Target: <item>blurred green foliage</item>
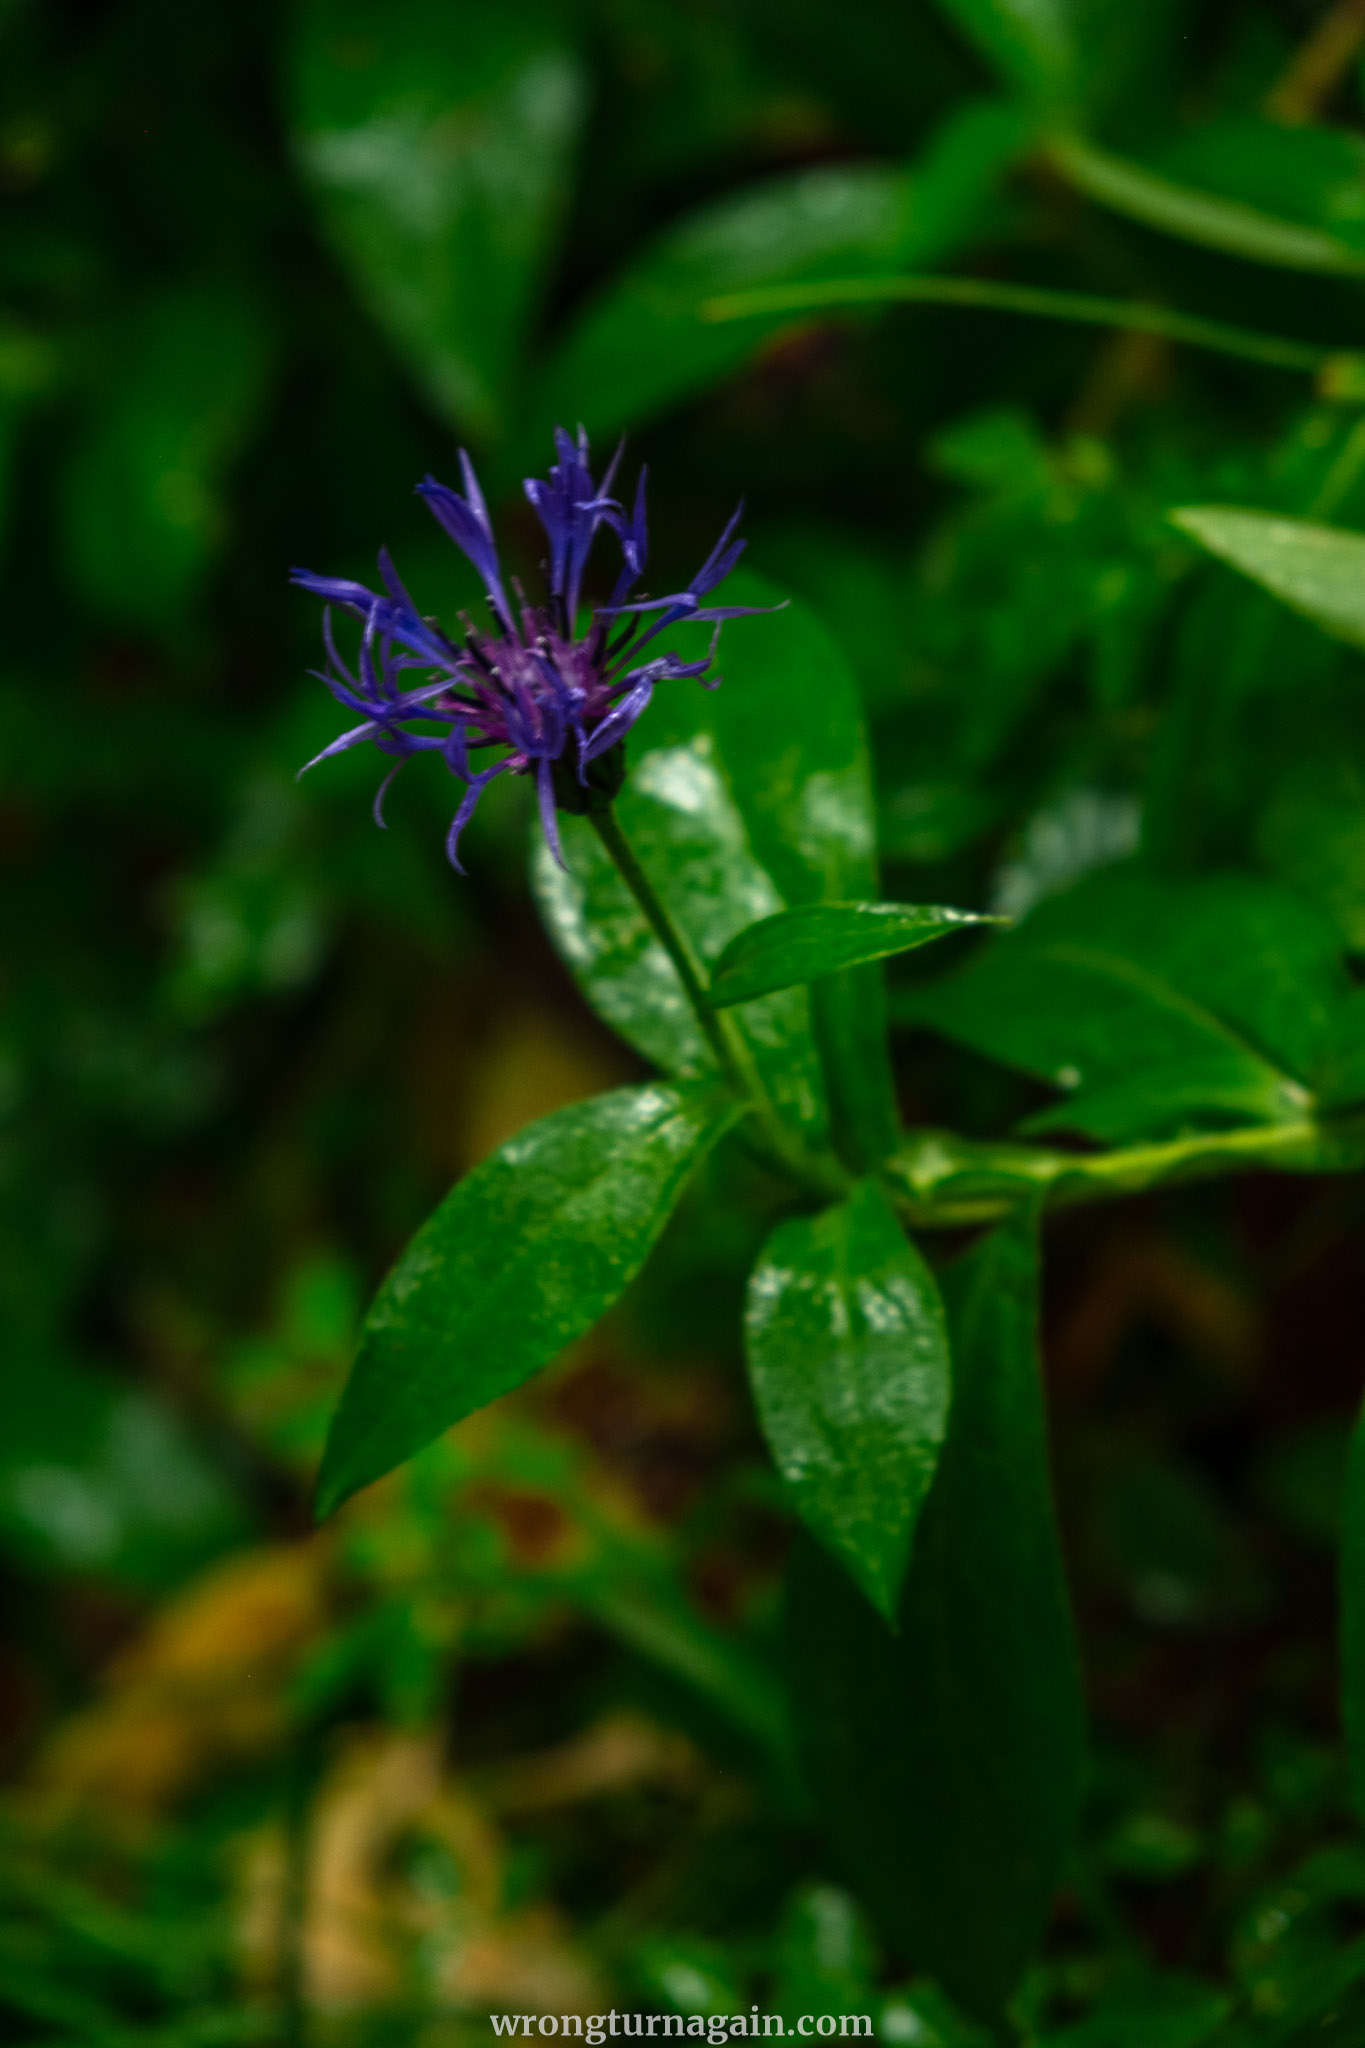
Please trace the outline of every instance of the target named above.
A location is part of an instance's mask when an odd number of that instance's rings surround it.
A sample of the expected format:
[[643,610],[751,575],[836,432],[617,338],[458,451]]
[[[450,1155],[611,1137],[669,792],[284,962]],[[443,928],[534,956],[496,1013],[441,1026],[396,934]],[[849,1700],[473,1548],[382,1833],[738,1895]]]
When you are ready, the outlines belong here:
[[[315,1537],[308,1489],[366,1296],[449,1183],[528,1119],[645,1072],[589,1015],[534,916],[520,786],[489,794],[459,883],[440,857],[449,787],[414,770],[372,830],[370,764],[351,756],[290,779],[333,733],[311,607],[286,589],[289,563],[364,576],[386,540],[421,599],[449,618],[474,586],[410,493],[473,448],[524,571],[536,565],[517,490],[558,416],[631,439],[652,466],[658,587],[691,569],[742,492],[755,567],[800,593],[838,647],[792,694],[788,732],[817,749],[822,691],[857,686],[868,718],[887,895],[1040,916],[942,981],[937,960],[896,970],[902,1111],[981,1136],[1031,1118],[1109,1136],[1183,1114],[1130,1049],[1193,1033],[1239,1113],[1306,1079],[1358,1100],[1365,917],[1365,717],[1355,565],[1365,513],[1361,380],[1365,130],[1359,10],[1307,0],[910,0],[462,0],[210,0],[9,0],[0,10],[0,510],[7,598],[0,717],[5,1012],[0,1020],[0,1764],[0,2035],[35,2045],[483,2038],[490,2009],[864,2012],[905,2048],[968,2048],[982,2031],[876,1933],[810,1810],[784,1684],[779,1590],[791,1519],[746,1404],[731,1326],[775,1200],[761,1173],[718,1154],[618,1311],[542,1380],[444,1439]],[[1182,1190],[1050,1222],[1046,1335],[1054,1461],[1093,1726],[1079,1847],[1013,2013],[1022,2038],[1071,2048],[1365,2041],[1365,1868],[1336,1717],[1333,1546],[1365,1350],[1359,1178]],[[757,287],[869,286],[912,270],[1175,309],[1324,352],[1317,378],[1125,331],[930,305],[702,315],[712,301]],[[1151,952],[1094,1043],[1047,947],[1097,929]],[[1213,937],[1158,943],[1170,900],[1293,971],[1228,988]],[[1264,548],[1267,516],[1348,530],[1307,558]],[[717,716],[745,720],[746,648],[734,634]],[[1002,1880],[1001,1948],[1044,1909]],[[581,911],[561,877],[536,873],[560,936]],[[688,1020],[636,1017],[631,1040],[645,1057]],[[660,741],[695,716],[681,694],[650,712]],[[1069,1697],[1039,1717],[1066,1770]],[[578,888],[608,889],[570,833]]]

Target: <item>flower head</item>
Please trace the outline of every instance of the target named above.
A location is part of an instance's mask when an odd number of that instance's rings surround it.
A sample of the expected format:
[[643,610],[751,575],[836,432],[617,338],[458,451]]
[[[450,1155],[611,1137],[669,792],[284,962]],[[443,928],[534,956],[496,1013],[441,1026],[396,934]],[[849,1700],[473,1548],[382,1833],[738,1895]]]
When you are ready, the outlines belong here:
[[[714,688],[715,636],[705,659],[687,661],[669,651],[646,652],[666,628],[682,619],[715,623],[763,608],[703,603],[733,567],[746,543],[732,538],[742,505],[687,588],[664,598],[631,600],[646,563],[645,473],[642,468],[630,513],[611,494],[620,448],[599,483],[591,475],[587,437],[555,429],[557,460],[546,479],[527,479],[524,489],[548,536],[547,602],[532,606],[514,580],[509,601],[484,500],[469,457],[461,450],[464,495],[429,477],[416,488],[439,523],[471,562],[485,585],[492,624],[479,628],[462,613],[463,639],[456,641],[417,609],[384,549],[378,557],[384,591],[295,569],[291,580],[330,601],[322,627],[328,667],[319,675],[339,702],[363,721],[344,732],[306,766],[370,740],[395,762],[376,794],[374,814],[381,826],[383,798],[393,778],[411,754],[438,753],[465,788],[447,837],[447,854],[458,870],[458,840],[486,784],[501,773],[534,774],[546,839],[562,865],[556,805],[574,785],[587,793],[590,767],[617,746],[645,709],[658,682],[690,676]],[[576,636],[583,576],[595,536],[603,526],[615,537],[623,560],[609,602],[595,609],[583,637]],[[342,660],[333,635],[330,604],[339,605],[363,622],[354,670]],[[475,767],[474,757],[488,749],[507,750],[489,766]]]

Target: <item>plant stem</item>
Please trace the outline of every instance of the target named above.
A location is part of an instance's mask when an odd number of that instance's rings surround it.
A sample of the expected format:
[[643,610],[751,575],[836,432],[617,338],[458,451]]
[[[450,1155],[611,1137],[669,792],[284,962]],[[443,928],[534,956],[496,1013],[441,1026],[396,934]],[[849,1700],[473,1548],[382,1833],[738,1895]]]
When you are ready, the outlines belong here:
[[698,1025],[728,1084],[749,1105],[762,1129],[762,1150],[766,1159],[786,1177],[822,1200],[836,1199],[848,1191],[849,1178],[833,1159],[820,1159],[808,1152],[788,1129],[774,1105],[739,1026],[730,1014],[716,1010],[710,1001],[704,968],[654,887],[621,828],[613,808],[589,811],[588,820],[678,975]]
[[890,302],[911,302],[1009,313],[1153,334],[1170,340],[1283,369],[1310,373],[1323,371],[1343,352],[1248,330],[1148,302],[1126,301],[967,277],[924,275],[822,280],[804,284],[758,288],[708,299],[699,309],[701,319],[717,323],[767,315]]
[[[1307,1117],[1094,1152],[973,1141],[944,1130],[911,1132],[880,1170],[888,1192],[904,1222],[912,1228],[961,1228],[995,1221],[1028,1200],[1060,1206],[1133,1194],[1168,1183],[1216,1177],[1228,1171],[1256,1169],[1309,1172],[1347,1171],[1365,1166],[1364,1112],[1317,1121]],[[728,1084],[749,1105],[759,1126],[758,1147],[767,1164],[820,1201],[840,1200],[852,1183],[835,1159],[814,1156],[782,1121],[733,1016],[712,1006],[702,965],[632,850],[612,810],[588,813],[600,841],[673,965],[701,1030]]]
[[727,1079],[740,1095],[750,1096],[755,1092],[751,1063],[739,1056],[729,1024],[711,1005],[701,964],[684,934],[674,922],[621,829],[613,808],[589,812],[588,819],[677,973],[698,1024]]
[[976,1143],[947,1132],[925,1131],[911,1134],[899,1153],[885,1163],[884,1172],[892,1198],[907,1222],[918,1228],[961,1227],[990,1222],[1040,1194],[1049,1204],[1059,1206],[1138,1193],[1167,1183],[1215,1177],[1230,1170],[1262,1169],[1307,1172],[1350,1171],[1365,1164],[1365,1116],[1316,1122],[1308,1117],[1271,1125],[1257,1125],[1094,1153]]

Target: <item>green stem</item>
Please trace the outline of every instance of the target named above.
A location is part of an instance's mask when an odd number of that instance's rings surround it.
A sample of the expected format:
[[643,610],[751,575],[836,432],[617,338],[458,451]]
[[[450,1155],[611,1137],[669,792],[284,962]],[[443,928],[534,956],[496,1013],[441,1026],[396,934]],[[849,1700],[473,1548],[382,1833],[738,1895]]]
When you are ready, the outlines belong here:
[[838,1198],[848,1190],[848,1178],[833,1160],[816,1159],[790,1133],[773,1103],[748,1046],[733,1015],[713,1008],[702,964],[643,869],[611,808],[589,811],[588,820],[677,973],[699,1027],[731,1088],[750,1105],[762,1132],[762,1151],[772,1166],[820,1199]]
[[711,1005],[701,964],[682,931],[676,926],[621,829],[613,808],[588,812],[591,825],[675,969],[698,1024],[727,1079],[740,1095],[752,1096],[755,1091],[752,1064],[735,1042],[737,1034]]
[[1178,342],[1283,369],[1318,374],[1342,359],[1342,351],[1250,331],[1154,304],[995,282],[976,278],[927,275],[853,278],[755,289],[711,298],[698,309],[703,321],[720,323],[752,317],[885,302],[914,302],[1000,312],[1149,333]]
[[[914,1228],[961,1228],[995,1221],[1023,1203],[1043,1199],[1050,1207],[1120,1197],[1174,1182],[1216,1177],[1230,1171],[1254,1169],[1307,1172],[1347,1171],[1365,1166],[1365,1112],[1317,1120],[1309,1116],[1091,1153],[1044,1147],[976,1142],[945,1131],[925,1130],[909,1133],[880,1169],[888,1192],[906,1224]],[[731,1088],[749,1104],[757,1125],[757,1147],[768,1164],[809,1194],[824,1201],[841,1199],[852,1183],[835,1160],[810,1154],[778,1114],[732,1014],[713,1008],[704,969],[648,878],[611,809],[588,814],[601,842],[676,971],[700,1028]]]
[[1090,1154],[1021,1146],[979,1144],[946,1132],[915,1132],[883,1169],[892,1197],[907,1222],[919,1228],[960,1227],[992,1221],[1038,1195],[1057,1206],[1138,1193],[1167,1183],[1215,1177],[1230,1170],[1255,1169],[1308,1172],[1348,1171],[1365,1164],[1365,1117],[1317,1122],[1309,1118],[1203,1134]]

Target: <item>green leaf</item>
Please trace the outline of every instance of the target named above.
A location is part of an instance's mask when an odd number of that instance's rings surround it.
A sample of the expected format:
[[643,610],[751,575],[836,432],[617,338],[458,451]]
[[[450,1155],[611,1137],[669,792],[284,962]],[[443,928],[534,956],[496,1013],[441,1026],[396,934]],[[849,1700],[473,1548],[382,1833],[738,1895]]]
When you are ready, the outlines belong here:
[[964,2007],[998,2015],[1036,1947],[1068,1852],[1074,1823],[1083,1740],[1080,1679],[1050,1494],[1043,1405],[1035,1352],[1037,1265],[1030,1226],[1022,1220],[995,1231],[944,1277],[955,1368],[950,1431],[918,1531],[894,1637],[821,1550],[807,1543],[793,1562],[790,1620],[798,1730],[831,1832],[851,1877],[911,1966],[932,1973]]
[[[782,904],[773,879],[755,857],[749,832],[706,715],[710,707],[702,692],[684,689],[651,712],[648,735],[616,804],[618,821],[653,884],[665,895],[671,914],[705,965],[717,957],[732,934]],[[533,846],[532,880],[543,917],[555,943],[599,1014],[646,1057],[672,1074],[697,1075],[712,1070],[713,1060],[673,967],[586,819],[564,816],[560,821],[566,868],[558,867],[538,834]],[[805,991],[789,990],[745,1011],[740,1025],[773,1098],[796,1125],[818,1140],[828,1133],[827,1107]]]
[[915,949],[965,927],[999,921],[968,912],[895,903],[848,903],[810,906],[773,915],[745,929],[726,945],[714,971],[709,992],[718,1008],[747,1002],[773,991],[818,980],[846,968],[884,959]]
[[326,229],[367,305],[436,407],[471,432],[491,437],[504,429],[566,191],[586,98],[581,64],[563,37],[553,6],[529,0],[512,9],[490,0],[466,0],[456,9],[431,0],[306,0],[292,50],[291,91],[296,150]]
[[1048,157],[1065,179],[1097,203],[1158,232],[1252,262],[1299,271],[1350,276],[1365,276],[1365,252],[1334,234],[1180,182],[1146,166],[1111,154],[1075,136],[1054,138],[1048,145]]
[[941,0],[941,7],[1012,90],[1032,104],[1055,112],[1065,107],[1086,106],[1095,111],[1109,107],[1131,123],[1134,108],[1155,88],[1159,93],[1169,70],[1173,27],[1179,19],[1180,0],[1148,0],[1139,8],[1124,0]]
[[1317,228],[1360,252],[1365,248],[1365,139],[1344,127],[1317,126],[1243,114],[1223,114],[1183,132],[1160,153],[1160,169],[1181,182],[1263,210],[1267,214]]
[[1356,987],[1335,1012],[1318,1079],[1318,1099],[1323,1108],[1329,1110],[1343,1109],[1365,1102],[1365,989]]
[[1280,886],[1248,876],[1222,875],[1175,883],[1128,868],[1111,868],[1041,905],[1017,928],[992,942],[959,972],[903,998],[897,1011],[1068,1092],[1067,1104],[1034,1120],[1036,1129],[1062,1125],[1108,1140],[1157,1135],[1209,1117],[1272,1122],[1302,1118],[1310,1102],[1307,1086],[1329,1050],[1336,1012],[1349,989],[1335,935],[1325,921]]
[[785,2016],[789,2031],[796,2031],[800,2016],[813,2013],[837,2015],[866,2013],[873,2004],[876,1957],[870,1932],[856,1901],[844,1890],[826,1883],[806,1883],[796,1890],[784,1907],[777,1945],[777,1978],[772,1998],[773,2007]]
[[257,305],[233,282],[215,280],[168,290],[138,307],[107,342],[111,379],[86,438],[79,443],[63,479],[62,512],[68,562],[82,593],[97,613],[121,624],[156,631],[178,624],[225,534],[226,516],[221,491],[226,471],[243,446],[264,398],[270,361],[270,337]]
[[933,1475],[947,1420],[951,1373],[943,1308],[933,1276],[901,1229],[881,1187],[866,1180],[846,1201],[815,1216],[790,1219],[773,1231],[750,1280],[745,1329],[749,1378],[763,1431],[776,1464],[809,1528],[843,1564],[880,1614],[893,1621],[917,1517]]
[[[716,734],[760,858],[774,878],[786,907],[876,898],[878,885],[871,769],[859,692],[842,649],[817,617],[795,600],[755,631],[731,637],[724,650],[725,685],[710,698]],[[816,1038],[822,1052],[835,1132],[845,1156],[858,1171],[873,1165],[898,1143],[899,1125],[887,1046],[886,1001],[882,971],[874,962],[825,978],[810,991]],[[779,593],[752,574],[740,573],[726,583],[731,602],[774,602]]]
[[1357,647],[1365,647],[1365,535],[1291,519],[1262,511],[1215,505],[1183,507],[1170,513],[1173,522],[1211,553],[1335,636]]
[[1068,0],[942,0],[943,9],[1001,75],[1029,98],[1046,101],[1065,100],[1075,91],[1078,58]]
[[785,314],[732,323],[708,323],[699,311],[709,299],[739,289],[845,275],[878,276],[947,258],[981,230],[994,186],[1023,141],[1024,125],[1016,109],[981,103],[954,114],[913,170],[867,165],[822,166],[784,175],[698,210],[660,235],[638,260],[589,304],[548,364],[532,413],[535,419],[581,418],[595,434],[635,425],[728,378],[792,318]]
[[1227,2019],[1232,2004],[1226,1993],[1207,1981],[1173,1972],[1144,1972],[1105,1991],[1081,2021],[1042,2035],[1039,2048],[1199,2048]]
[[12,1337],[0,1397],[0,1546],[32,1571],[99,1575],[157,1590],[186,1577],[244,1539],[246,1518],[219,1471],[170,1410],[142,1390],[128,1387],[59,1354],[29,1350]]
[[[870,771],[856,688],[839,648],[808,609],[795,600],[779,613],[732,622],[723,645],[724,683],[712,693],[683,682],[658,695],[632,738],[629,773],[616,807],[624,832],[704,965],[711,967],[737,932],[789,905],[869,896],[876,888]],[[675,974],[585,820],[565,818],[566,874],[538,846],[533,861],[533,881],[550,934],[600,1013],[642,1052],[670,1072],[700,1073],[710,1061]],[[849,1093],[837,1106],[871,1153],[896,1143],[894,1103],[884,1037],[884,997],[877,968],[867,967],[824,985],[815,998],[815,1023],[830,1075]],[[780,1102],[812,1134],[826,1129],[826,1102],[811,1037],[811,1000],[803,990],[788,990],[746,1007],[739,1022]],[[772,604],[782,593],[750,572],[726,580],[726,602]]]
[[324,1513],[407,1458],[452,1424],[517,1385],[588,1328],[611,1306],[638,1271],[666,1222],[692,1169],[739,1114],[734,1101],[706,1084],[682,1088],[654,1085],[622,1089],[555,1112],[512,1138],[462,1180],[415,1236],[380,1290],[365,1326],[361,1347],[329,1434],[318,1483],[318,1510]]
[[58,382],[62,366],[59,351],[50,337],[5,315],[0,315],[0,547],[7,535],[17,448],[27,414]]

